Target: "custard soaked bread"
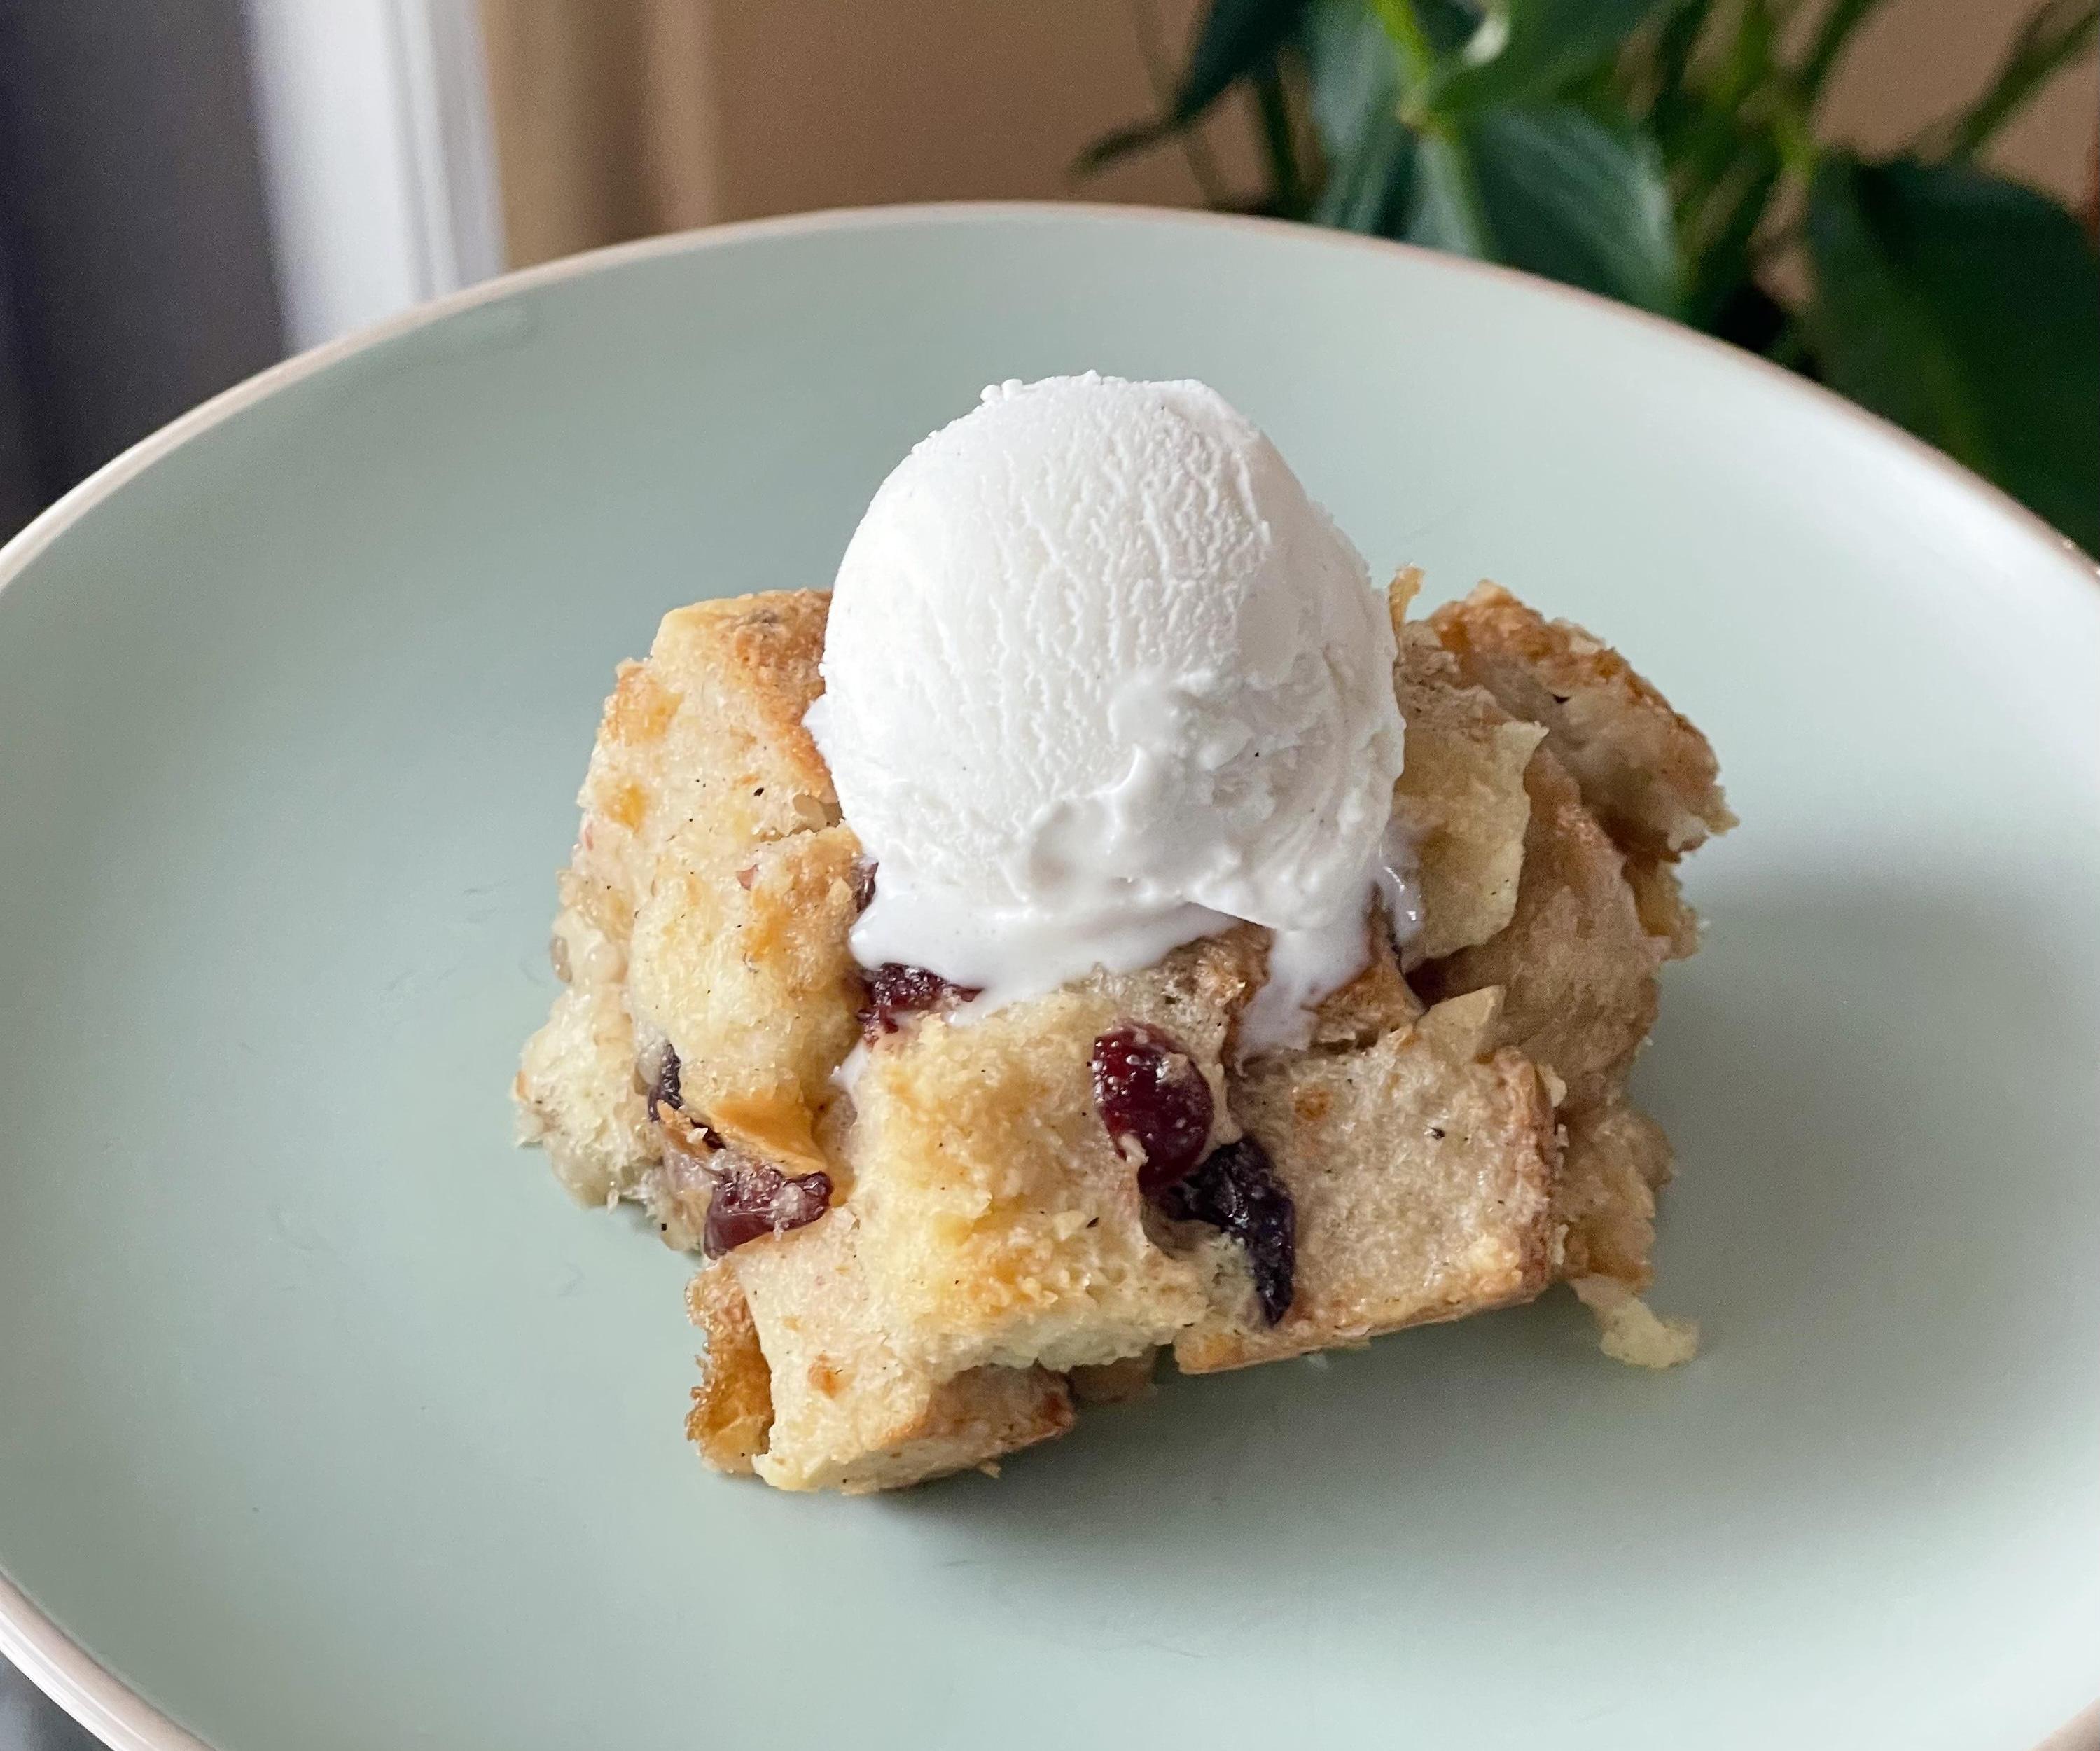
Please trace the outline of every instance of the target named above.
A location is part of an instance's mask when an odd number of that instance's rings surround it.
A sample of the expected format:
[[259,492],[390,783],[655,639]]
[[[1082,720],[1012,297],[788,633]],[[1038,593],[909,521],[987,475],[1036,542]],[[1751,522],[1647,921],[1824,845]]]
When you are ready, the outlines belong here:
[[1224,926],[1126,972],[1091,971],[996,1006],[919,967],[858,964],[850,933],[879,886],[803,718],[820,694],[828,597],[805,591],[700,604],[668,616],[646,662],[626,666],[602,722],[554,939],[563,988],[517,1077],[521,1126],[580,1198],[642,1202],[668,1243],[705,1254],[689,1301],[708,1347],[689,1430],[708,1463],[789,1489],[882,1490],[990,1461],[1071,1427],[1075,1405],[1140,1397],[1157,1351],[1195,1373],[1274,1360],[1523,1301],[1566,1278],[1600,1315],[1612,1353],[1657,1364],[1689,1353],[1691,1334],[1647,1313],[1656,1192],[1670,1176],[1668,1143],[1626,1100],[1626,1077],[1655,1017],[1659,967],[1696,945],[1673,873],[1677,859],[1731,823],[1705,740],[1612,651],[1489,586],[1418,622],[1405,618],[1413,577],[1395,585],[1393,688],[1407,731],[1393,807],[1417,865],[1372,909],[1358,971],[1313,1004],[1300,1041],[1251,1042],[1248,1010],[1270,974],[1274,931],[1252,922]]

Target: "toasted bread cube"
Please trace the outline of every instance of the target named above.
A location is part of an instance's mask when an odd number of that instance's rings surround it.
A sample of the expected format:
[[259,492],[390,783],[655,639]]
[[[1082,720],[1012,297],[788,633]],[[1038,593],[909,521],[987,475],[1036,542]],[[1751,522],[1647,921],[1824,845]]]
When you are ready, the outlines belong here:
[[1538,1072],[1516,1053],[1493,1049],[1498,995],[1486,991],[1446,1002],[1411,1026],[1356,1051],[1283,1056],[1253,1065],[1234,1088],[1235,1103],[1248,1131],[1263,1144],[1296,1208],[1295,1293],[1282,1320],[1272,1328],[1262,1322],[1244,1260],[1229,1240],[1211,1242],[1208,1253],[1220,1276],[1214,1314],[1176,1342],[1176,1361],[1188,1373],[1231,1369],[1352,1343],[1416,1324],[1448,1320],[1533,1298],[1549,1282],[1554,1262],[1552,1186],[1559,1154],[1553,1110]]
[[1670,944],[1647,931],[1624,872],[1624,856],[1584,805],[1576,785],[1546,745],[1534,752],[1524,776],[1531,802],[1522,874],[1511,921],[1489,941],[1424,966],[1417,975],[1426,997],[1441,997],[1500,986],[1504,993],[1498,1042],[1521,1052],[1563,1081],[1571,1109],[1605,1105],[1620,1089],[1655,1019],[1659,1002],[1656,975]]
[[823,593],[805,590],[701,602],[664,617],[645,662],[624,664],[605,709],[580,798],[585,816],[573,867],[638,905],[653,882],[664,842],[686,823],[707,818],[720,835],[751,842],[836,824],[839,809],[829,774],[801,719],[823,688],[819,665],[829,600]]
[[818,668],[828,598],[798,591],[699,604],[666,616],[646,662],[624,665],[605,710],[581,797],[584,815],[556,925],[556,966],[569,988],[527,1050],[516,1089],[525,1139],[545,1143],[562,1180],[586,1198],[646,1196],[668,1240],[690,1243],[695,1226],[674,1200],[643,1086],[667,1041],[680,1055],[682,1093],[691,1112],[752,1152],[801,1173],[818,1161],[813,1131],[832,1093],[829,1078],[856,1039],[859,984],[845,941],[854,914],[856,840],[839,822],[832,780],[801,719],[822,688]]
[[[1548,743],[1535,754],[1526,776],[1533,804],[1517,907],[1509,926],[1491,940],[1420,970],[1419,980],[1431,993],[1503,987],[1499,1041],[1525,1055],[1561,1082],[1568,1144],[1555,1196],[1555,1217],[1565,1232],[1558,1275],[1572,1280],[1604,1326],[1608,1354],[1647,1365],[1665,1365],[1696,1349],[1696,1332],[1659,1320],[1634,1298],[1652,1280],[1656,1188],[1669,1178],[1669,1148],[1659,1130],[1624,1101],[1625,1080],[1656,1019],[1659,966],[1696,933],[1665,863],[1625,856],[1592,815]],[[1629,876],[1630,865],[1648,872],[1648,910]],[[1624,1293],[1597,1286],[1608,1280]]]
[[1074,1420],[1070,1393],[1061,1377],[1043,1369],[982,1367],[945,1377],[899,1355],[870,1296],[860,1255],[862,1230],[851,1209],[835,1209],[815,1223],[740,1247],[724,1261],[748,1302],[749,1315],[768,1368],[771,1419],[765,1447],[750,1457],[754,1470],[775,1488],[863,1492],[902,1487],[987,1462],[999,1456],[1067,1432]]
[[814,1136],[817,1117],[836,1095],[832,1074],[858,1040],[862,984],[847,940],[858,906],[854,886],[858,841],[841,825],[751,843],[721,839],[704,818],[669,840],[652,889],[637,914],[628,1002],[639,1032],[668,1040],[681,1059],[680,1086],[686,1111],[755,1156],[801,1174],[827,1165]]
[[1414,839],[1422,899],[1422,930],[1410,951],[1415,958],[1438,958],[1485,941],[1507,925],[1515,908],[1530,806],[1523,775],[1544,732],[1537,724],[1515,721],[1485,691],[1462,682],[1455,663],[1424,626],[1401,625],[1396,683],[1406,723],[1405,766],[1395,792],[1396,816]]
[[1240,930],[1180,949],[1158,967],[1123,976],[1101,975],[982,1017],[929,1015],[874,1046],[854,1090],[857,1117],[849,1146],[863,1262],[880,1316],[902,1353],[942,1373],[991,1363],[1066,1369],[1111,1362],[1168,1341],[1206,1310],[1203,1274],[1156,1244],[1134,1165],[1110,1138],[1095,1107],[1091,1063],[1096,1039],[1122,1023],[1148,1024],[1176,1037],[1212,1086],[1215,1109],[1211,1147],[1234,1139],[1222,1067],[1233,1021],[1257,982],[1262,950],[1258,932]]
[[1653,858],[1674,859],[1736,824],[1718,781],[1718,763],[1706,738],[1617,652],[1572,622],[1546,620],[1499,586],[1484,582],[1464,599],[1436,608],[1427,621],[1457,659],[1467,681],[1491,692],[1512,716],[1544,726],[1547,747],[1574,777],[1604,828],[1622,848]]

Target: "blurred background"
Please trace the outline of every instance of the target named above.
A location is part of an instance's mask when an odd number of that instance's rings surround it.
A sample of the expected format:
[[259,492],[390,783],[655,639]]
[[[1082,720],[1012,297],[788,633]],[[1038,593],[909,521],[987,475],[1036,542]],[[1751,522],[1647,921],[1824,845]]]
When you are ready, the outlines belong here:
[[145,432],[272,360],[505,269],[654,232],[822,206],[960,197],[1070,198],[1260,210],[1489,255],[1658,309],[1823,377],[1989,472],[2090,546],[2099,542],[2100,410],[2100,337],[2089,232],[2100,95],[2089,0],[0,0],[0,534]]
[[[2091,550],[2100,549],[2100,283],[2093,243],[2100,115],[2094,0],[0,0],[0,537],[141,436],[272,361],[509,268],[645,235],[800,210],[903,201],[1021,197],[1222,207],[1392,237],[1511,263],[1688,322],[1831,384],[1988,474]],[[87,1744],[0,1662],[0,1751]]]

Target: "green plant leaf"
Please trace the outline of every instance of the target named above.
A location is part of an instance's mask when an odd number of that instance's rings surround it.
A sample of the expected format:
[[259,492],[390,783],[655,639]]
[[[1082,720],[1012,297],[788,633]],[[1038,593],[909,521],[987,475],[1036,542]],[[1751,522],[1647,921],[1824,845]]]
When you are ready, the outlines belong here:
[[1213,0],[1198,34],[1171,108],[1165,115],[1119,128],[1090,144],[1074,161],[1074,170],[1083,175],[1189,128],[1233,84],[1273,67],[1278,51],[1295,33],[1309,0]]
[[1987,475],[2091,552],[2100,552],[2100,259],[2075,219],[2037,192],[1962,165],[1929,165],[1910,159],[1872,166],[1833,153],[1824,159],[1810,188],[1805,230],[1816,285],[1807,320],[1825,378],[1832,385]]
[[1486,20],[1492,0],[1401,0],[1412,11],[1427,46],[1438,56],[1454,55],[1476,35]]
[[1770,0],[1742,0],[1732,29],[1691,94],[1690,113],[1683,129],[1668,138],[1669,160],[1688,202],[1704,204],[1740,153],[1746,137],[1745,114],[1761,93],[1768,93],[1780,71],[1776,57],[1779,25]]
[[1690,263],[1684,314],[1687,320],[1701,329],[1711,327],[1723,309],[1736,300],[1754,274],[1753,246],[1785,170],[1784,153],[1769,130],[1746,126],[1740,130],[1730,160],[1713,182],[1679,208],[1679,230]]
[[1324,184],[1310,215],[1317,223],[1363,233],[1387,234],[1405,227],[1409,205],[1414,148],[1414,135],[1399,118],[1399,72],[1396,53],[1377,18],[1358,0],[1315,0],[1304,20],[1299,42],[1309,77],[1309,111],[1326,166]]
[[1362,137],[1355,156],[1341,166],[1330,166],[1328,179],[1310,215],[1315,223],[1370,235],[1407,237],[1414,189],[1418,146],[1417,137],[1393,116],[1387,116]]
[[1273,215],[1300,219],[1307,216],[1308,201],[1289,99],[1277,64],[1273,57],[1252,75],[1260,138],[1269,174]]
[[1642,89],[1643,117],[1668,158],[1674,144],[1697,112],[1696,102],[1688,86],[1694,57],[1711,15],[1706,7],[1685,4],[1666,14],[1643,46],[1643,64],[1635,78]]
[[1404,234],[1406,240],[1449,252],[1490,260],[1507,259],[1482,199],[1474,161],[1472,143],[1447,130],[1423,134],[1418,141],[1414,206]]
[[1681,289],[1670,203],[1658,153],[1648,139],[1631,129],[1612,129],[1582,110],[1564,104],[1489,110],[1432,130],[1423,138],[1418,162],[1418,199],[1411,235],[1418,241],[1484,256],[1657,312],[1674,315],[1681,304]]
[[1360,0],[1312,0],[1303,18],[1299,39],[1308,78],[1308,110],[1322,150],[1331,163],[1348,157],[1380,113],[1397,110],[1397,65],[1393,50],[1375,14]]
[[1295,32],[1309,0],[1213,0],[1192,50],[1169,119],[1184,126],[1197,119],[1233,85],[1273,65],[1277,52]]
[[1684,0],[1492,0],[1479,27],[1458,51],[1431,93],[1431,105],[1447,115],[1493,104],[1535,104],[1566,95],[1567,86],[1610,61],[1634,33],[1665,7],[1683,4]]
[[1975,154],[2028,99],[2060,69],[2089,51],[2100,33],[2100,0],[2049,0],[2026,20],[1989,86],[1971,107],[1927,135],[1918,148],[1924,157],[1965,157]]
[[1428,91],[1455,53],[1479,31],[1485,16],[1484,0],[1368,0],[1393,47],[1399,69],[1403,106],[1413,120],[1423,114]]
[[1110,131],[1092,142],[1072,161],[1071,173],[1080,175],[1091,175],[1127,156],[1171,137],[1180,130],[1179,125],[1162,118],[1131,124]]

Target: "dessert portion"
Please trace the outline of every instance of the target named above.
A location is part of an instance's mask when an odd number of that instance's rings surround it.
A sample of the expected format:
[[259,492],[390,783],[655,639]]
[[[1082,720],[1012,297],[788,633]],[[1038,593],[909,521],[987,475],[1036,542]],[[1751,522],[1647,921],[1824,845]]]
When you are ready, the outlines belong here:
[[1162,1352],[1192,1373],[1271,1361],[1527,1300],[1563,1280],[1597,1313],[1611,1355],[1657,1367],[1691,1354],[1693,1333],[1645,1307],[1667,1140],[1626,1099],[1626,1078],[1655,1018],[1659,968],[1697,946],[1674,865],[1730,817],[1705,741],[1612,651],[1491,586],[1414,620],[1411,572],[1385,593],[1262,436],[1210,390],[1088,377],[1002,387],[899,465],[850,544],[834,589],[707,601],[668,615],[646,662],[624,665],[593,753],[554,942],[562,988],[518,1075],[521,1128],[580,1199],[644,1205],[666,1243],[704,1255],[688,1302],[707,1345],[688,1432],[710,1464],[791,1489],[880,1490],[994,1461],[1070,1428],[1078,1408],[1144,1397]]
[[1267,971],[1246,1023],[1251,1048],[1306,1043],[1312,1000],[1357,971],[1402,755],[1403,725],[1391,682],[1395,637],[1363,560],[1259,431],[1203,385],[1133,383],[1091,376],[991,388],[976,410],[922,442],[877,492],[840,564],[822,665],[826,690],[806,718],[850,825],[881,877],[852,938],[861,964],[924,966],[996,1006],[1043,993],[1100,966],[1125,972],[1240,921],[1268,927]]

